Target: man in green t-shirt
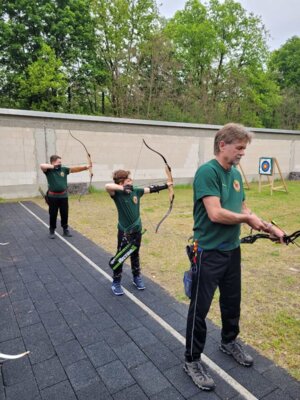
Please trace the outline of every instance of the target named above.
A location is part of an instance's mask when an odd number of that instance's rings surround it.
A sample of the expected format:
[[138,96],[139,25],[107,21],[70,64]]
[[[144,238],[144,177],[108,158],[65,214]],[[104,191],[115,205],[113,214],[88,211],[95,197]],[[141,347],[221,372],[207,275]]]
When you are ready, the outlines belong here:
[[52,155],[50,158],[50,164],[45,163],[40,165],[41,170],[45,173],[48,182],[47,201],[49,208],[50,221],[49,234],[49,238],[54,239],[57,220],[58,211],[60,211],[61,223],[63,230],[63,236],[70,237],[72,236],[68,228],[68,194],[67,175],[70,173],[77,173],[92,168],[92,164],[85,166],[81,166],[67,167],[62,165],[61,157],[57,155]]
[[[141,243],[142,233],[142,224],[140,216],[140,199],[144,194],[155,193],[168,188],[172,184],[171,182],[161,185],[153,185],[144,188],[140,188],[133,186],[133,182],[130,176],[130,171],[118,170],[113,173],[113,178],[114,182],[105,185],[106,190],[114,201],[118,212],[118,238],[117,251],[119,252],[128,245],[135,245],[135,250],[130,254],[131,264],[131,268],[133,276],[133,283],[138,290],[144,290],[145,286],[140,273],[141,270],[140,265],[139,251]],[[112,290],[115,295],[119,296],[124,294],[121,284],[122,271],[123,263],[122,262],[117,267],[113,269],[113,277]]]
[[203,351],[206,339],[206,319],[216,288],[219,287],[220,295],[220,308],[222,320],[221,342],[220,350],[231,356],[240,364],[246,366],[251,366],[253,362],[252,357],[244,351],[240,343],[236,341],[239,331],[241,292],[241,260],[239,236],[241,223],[247,223],[252,229],[265,231],[282,240],[284,233],[274,226],[263,221],[258,217],[246,206],[242,178],[236,167],[245,153],[245,149],[252,139],[252,134],[241,125],[230,123],[217,132],[214,141],[214,150],[215,158],[199,167],[195,175],[193,186],[194,194],[194,241],[193,246],[196,263],[196,270],[193,275],[192,282],[191,300],[187,320],[185,362],[184,369],[198,387],[204,390],[212,390],[215,386],[214,382],[201,361],[201,355]]

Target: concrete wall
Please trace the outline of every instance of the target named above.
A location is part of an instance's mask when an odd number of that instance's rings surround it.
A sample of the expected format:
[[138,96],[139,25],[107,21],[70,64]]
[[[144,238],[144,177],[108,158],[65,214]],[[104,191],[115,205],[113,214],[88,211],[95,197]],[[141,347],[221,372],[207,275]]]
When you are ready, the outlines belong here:
[[[198,166],[213,157],[213,136],[220,126],[178,123],[87,116],[5,109],[0,109],[0,146],[1,150],[0,167],[0,198],[11,198],[37,195],[39,186],[46,187],[46,178],[39,168],[40,163],[49,162],[50,155],[57,154],[63,158],[63,164],[69,166],[87,163],[86,153],[81,145],[70,136],[69,131],[86,145],[92,157],[94,174],[93,185],[102,188],[106,182],[111,181],[112,171],[119,168],[131,170],[134,180],[138,183],[145,183],[165,178],[162,159],[142,145],[142,138],[152,147],[163,153],[172,168],[173,175],[176,183],[190,183]],[[263,156],[276,157],[285,177],[292,171],[300,171],[300,131],[273,130],[250,128],[255,134],[255,140],[248,148],[241,164],[248,180],[258,180],[258,159]],[[76,174],[70,174],[68,183],[89,182],[88,171]]]

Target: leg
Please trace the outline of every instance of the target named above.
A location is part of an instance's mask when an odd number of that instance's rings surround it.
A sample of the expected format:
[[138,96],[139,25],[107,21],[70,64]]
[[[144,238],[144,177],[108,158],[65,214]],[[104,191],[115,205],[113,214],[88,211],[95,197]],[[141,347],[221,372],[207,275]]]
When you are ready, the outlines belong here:
[[207,315],[216,289],[224,271],[224,266],[228,257],[225,252],[213,251],[202,251],[198,254],[197,263],[197,272],[193,278],[192,293],[187,322],[186,341],[186,348],[185,355],[186,361],[190,362],[199,360],[203,351],[206,339],[206,331],[207,331],[205,319]]
[[222,320],[222,343],[228,343],[236,339],[239,333],[240,308],[241,298],[241,260],[240,247],[230,252],[231,256],[228,264],[226,273],[223,277],[219,284],[220,293],[220,297],[219,301]]
[[227,271],[219,285],[220,289],[220,305],[222,320],[222,342],[220,346],[221,351],[231,356],[240,364],[249,368],[253,363],[253,358],[243,349],[242,345],[235,340],[239,333],[240,306],[241,298],[241,271],[240,248],[231,251],[231,259],[229,265],[228,263]]
[[48,202],[49,200],[49,207],[50,225],[50,232],[54,232],[56,228],[56,224],[58,212],[58,206],[57,199],[52,197],[49,197]]
[[68,229],[68,211],[69,207],[68,202],[68,198],[61,198],[59,203],[60,207],[59,207],[60,209],[61,225],[63,229],[64,230]]
[[130,259],[131,257],[131,266],[133,277],[139,276],[141,268],[140,267],[140,261],[139,252],[141,243],[141,239],[142,237],[141,232],[136,232],[132,234],[131,234],[129,238],[129,240],[138,248],[131,254]]
[[[120,296],[124,294],[124,292],[121,286],[121,282],[122,274],[123,264],[120,264],[117,269],[113,270],[113,282],[111,287],[113,292],[116,296]],[[119,230],[118,233],[118,242],[117,251],[119,251],[126,246],[127,242],[126,237],[123,231]]]

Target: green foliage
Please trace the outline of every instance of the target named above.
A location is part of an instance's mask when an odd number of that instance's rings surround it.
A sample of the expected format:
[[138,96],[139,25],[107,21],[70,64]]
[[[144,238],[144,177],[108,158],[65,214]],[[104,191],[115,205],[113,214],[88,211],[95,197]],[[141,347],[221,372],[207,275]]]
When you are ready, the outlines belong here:
[[269,67],[270,71],[273,75],[273,79],[277,82],[281,89],[282,102],[279,107],[275,109],[277,117],[277,121],[278,125],[284,127],[292,129],[300,129],[300,37],[295,36],[290,39],[279,49],[274,51],[271,55],[269,62]]
[[19,83],[20,87],[20,95],[24,100],[24,108],[36,110],[59,111],[63,110],[66,102],[65,92],[67,87],[67,79],[62,70],[62,62],[56,58],[54,51],[50,47],[45,44],[43,44],[40,51],[37,53],[38,59],[27,67],[25,73],[26,78],[20,77]]
[[[100,114],[188,122],[221,124],[234,121],[257,127],[279,127],[297,129],[300,123],[300,75],[300,38],[294,36],[280,49],[269,55],[266,43],[268,36],[260,17],[247,13],[238,1],[230,0],[187,0],[184,9],[178,12],[169,20],[159,17],[156,0],[3,0],[0,4],[0,107],[21,108],[99,115]],[[47,66],[47,56],[51,62]]]

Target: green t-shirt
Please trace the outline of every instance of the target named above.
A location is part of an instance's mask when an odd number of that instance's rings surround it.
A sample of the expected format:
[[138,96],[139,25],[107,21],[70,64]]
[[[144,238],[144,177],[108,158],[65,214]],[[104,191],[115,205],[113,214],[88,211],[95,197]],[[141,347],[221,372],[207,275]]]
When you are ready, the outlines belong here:
[[67,188],[67,176],[70,172],[70,168],[63,166],[61,168],[57,169],[48,169],[45,173],[48,183],[48,190],[52,192],[60,193],[65,191],[65,193],[61,194],[55,194],[55,195],[48,193],[48,196],[51,197],[64,198],[68,197]]
[[198,239],[200,247],[206,250],[217,249],[227,251],[231,250],[239,246],[240,224],[228,225],[212,222],[209,218],[203,203],[203,197],[210,196],[220,197],[221,207],[236,213],[240,213],[242,208],[242,203],[245,197],[241,175],[237,169],[233,167],[229,170],[224,169],[217,160],[213,159],[199,167],[195,175],[193,186],[194,192],[194,239]]
[[127,194],[122,191],[115,191],[115,193],[112,197],[116,205],[118,212],[118,229],[119,229],[125,232],[137,232],[142,230],[142,225],[140,215],[140,199],[144,193],[144,189],[140,188],[134,187],[132,192],[129,194]]

